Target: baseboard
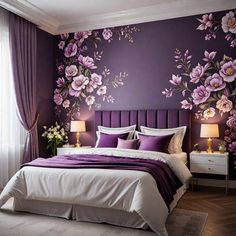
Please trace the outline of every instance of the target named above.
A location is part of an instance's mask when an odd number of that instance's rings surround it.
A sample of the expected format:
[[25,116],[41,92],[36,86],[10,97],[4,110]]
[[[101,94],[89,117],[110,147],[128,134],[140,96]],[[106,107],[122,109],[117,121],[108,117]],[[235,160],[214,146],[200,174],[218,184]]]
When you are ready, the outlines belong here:
[[[219,187],[225,187],[225,180],[208,179],[199,178],[198,181],[198,185],[206,186]],[[235,188],[236,190],[236,180],[229,180],[228,185],[229,188]]]

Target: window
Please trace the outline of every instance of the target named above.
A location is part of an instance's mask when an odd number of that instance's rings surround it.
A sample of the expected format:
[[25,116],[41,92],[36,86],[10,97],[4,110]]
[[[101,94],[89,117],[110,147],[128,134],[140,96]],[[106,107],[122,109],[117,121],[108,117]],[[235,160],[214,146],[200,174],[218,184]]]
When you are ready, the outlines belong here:
[[9,36],[9,21],[8,12],[0,7],[0,97],[0,162],[0,188],[1,190],[8,181],[20,167],[20,162],[22,157],[25,139],[26,134],[24,129],[21,125],[17,116],[14,90],[13,85],[12,73],[12,69],[10,57]]

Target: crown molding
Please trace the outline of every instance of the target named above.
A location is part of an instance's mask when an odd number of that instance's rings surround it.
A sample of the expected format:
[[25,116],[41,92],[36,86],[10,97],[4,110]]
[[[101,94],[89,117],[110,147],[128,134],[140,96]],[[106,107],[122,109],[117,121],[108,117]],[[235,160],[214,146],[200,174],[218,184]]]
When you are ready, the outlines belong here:
[[236,8],[236,0],[201,0],[197,1],[193,0],[178,0],[180,1],[165,2],[150,6],[128,10],[99,15],[90,16],[85,19],[77,21],[76,23],[68,24],[63,24],[59,26],[56,32],[58,34],[69,32],[73,32],[87,30],[99,29],[108,27],[112,27],[125,25],[141,23],[170,19],[194,15],[220,11]]
[[33,23],[43,30],[48,32],[52,34],[55,34],[58,27],[59,26],[59,22],[32,4],[25,0],[0,0],[0,6],[6,9],[7,10],[12,12],[24,18]]
[[0,0],[0,6],[32,22],[42,29],[52,34],[58,34],[78,31],[89,30],[133,24],[155,21],[175,18],[200,14],[211,12],[214,12],[236,8],[236,0],[189,0],[167,1],[160,2],[155,5],[139,8],[102,14],[98,15],[88,16],[82,19],[78,18],[75,22],[70,22],[59,24],[58,21],[40,9],[30,3],[26,0]]

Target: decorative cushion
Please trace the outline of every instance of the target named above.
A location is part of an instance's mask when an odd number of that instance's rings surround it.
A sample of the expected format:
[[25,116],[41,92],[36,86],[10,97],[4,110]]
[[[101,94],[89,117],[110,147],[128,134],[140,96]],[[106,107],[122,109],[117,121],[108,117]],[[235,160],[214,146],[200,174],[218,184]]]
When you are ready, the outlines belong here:
[[116,148],[118,143],[118,138],[122,139],[126,139],[129,134],[130,133],[116,134],[109,134],[101,133],[100,131],[100,137],[98,141],[98,143],[96,147],[100,147],[98,148],[105,147],[112,147]]
[[148,135],[159,136],[174,134],[171,140],[168,148],[168,152],[172,154],[182,152],[182,147],[183,141],[186,131],[187,127],[186,126],[176,127],[177,128],[159,129],[151,128],[143,126],[140,126],[141,132]]
[[160,136],[153,136],[140,133],[138,135],[140,142],[139,150],[145,150],[161,152],[168,153],[168,148],[170,141],[173,136],[173,134]]
[[139,140],[138,139],[130,140],[126,140],[119,138],[118,137],[118,141],[117,148],[124,149],[137,149],[138,144]]

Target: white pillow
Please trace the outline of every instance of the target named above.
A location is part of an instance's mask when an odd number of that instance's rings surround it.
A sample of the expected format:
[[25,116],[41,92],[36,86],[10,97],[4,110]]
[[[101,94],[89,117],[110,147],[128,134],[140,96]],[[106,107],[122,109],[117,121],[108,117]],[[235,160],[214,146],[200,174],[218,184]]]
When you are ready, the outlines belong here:
[[126,132],[135,131],[136,127],[136,125],[131,125],[133,126],[121,127],[115,128],[102,126],[98,126],[98,131],[103,132],[101,133],[114,134],[124,133]]
[[151,128],[143,126],[140,126],[141,132],[145,133],[144,134],[160,136],[174,134],[169,144],[168,149],[169,153],[173,154],[182,152],[182,147],[183,141],[186,131],[187,127],[185,126],[178,127],[174,128],[162,129]]
[[133,139],[134,133],[135,133],[136,125],[131,125],[133,126],[121,127],[115,128],[102,126],[98,126],[98,131],[96,131],[97,139],[95,146],[96,148],[99,141],[100,137],[100,132],[107,134],[121,134],[130,132],[129,133],[129,134],[127,138],[128,139]]

